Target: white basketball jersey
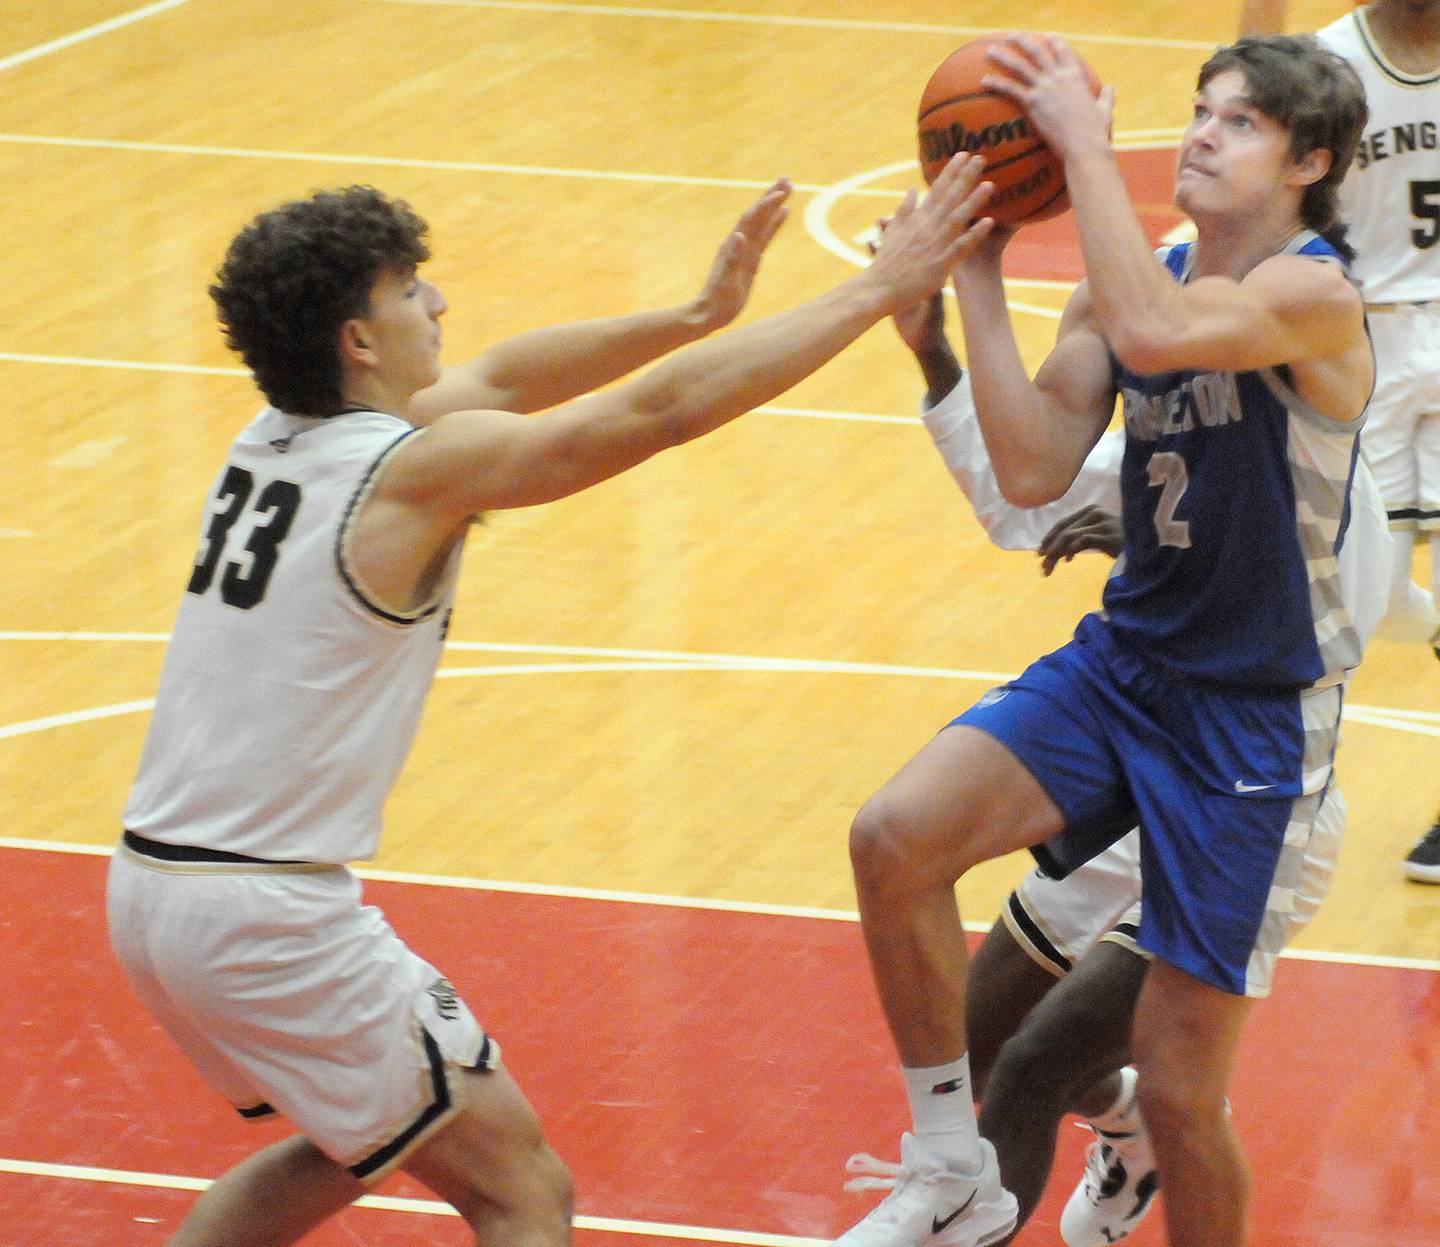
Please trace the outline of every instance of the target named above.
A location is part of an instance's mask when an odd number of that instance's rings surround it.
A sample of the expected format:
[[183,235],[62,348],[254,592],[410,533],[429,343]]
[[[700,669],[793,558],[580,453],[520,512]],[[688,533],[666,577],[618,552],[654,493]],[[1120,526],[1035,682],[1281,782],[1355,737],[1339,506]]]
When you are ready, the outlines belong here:
[[263,412],[236,438],[210,498],[196,562],[170,642],[139,773],[123,818],[127,828],[153,840],[280,861],[342,862],[372,856],[378,843],[381,807],[411,746],[440,655],[451,602],[459,547],[432,599],[418,610],[398,616],[369,601],[345,559],[348,524],[388,455],[415,430],[405,420],[368,411],[324,419],[288,416],[272,408]]
[[1422,302],[1440,299],[1440,65],[1426,75],[1408,74],[1386,60],[1368,25],[1366,8],[1361,7],[1318,32],[1318,40],[1353,66],[1363,84],[1370,113],[1357,155],[1341,189],[1341,213],[1349,228],[1347,240],[1358,252],[1351,271],[1360,281],[1368,303]]

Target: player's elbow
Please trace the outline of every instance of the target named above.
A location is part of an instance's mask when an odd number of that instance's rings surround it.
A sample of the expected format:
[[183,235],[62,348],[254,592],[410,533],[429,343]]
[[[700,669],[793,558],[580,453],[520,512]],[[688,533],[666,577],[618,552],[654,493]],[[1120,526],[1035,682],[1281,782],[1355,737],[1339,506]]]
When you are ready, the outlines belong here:
[[1068,482],[1061,481],[1056,474],[1042,470],[1038,464],[997,475],[1000,491],[1006,502],[1015,507],[1027,510],[1046,505],[1062,496],[1068,487]]
[[632,434],[653,453],[685,443],[700,435],[704,430],[699,418],[698,406],[694,395],[683,386],[668,384],[649,388],[638,397],[631,410]]
[[1174,366],[1172,360],[1176,337],[1157,320],[1145,317],[1128,316],[1115,326],[1106,328],[1106,338],[1113,355],[1125,369],[1140,375],[1151,375],[1169,370]]

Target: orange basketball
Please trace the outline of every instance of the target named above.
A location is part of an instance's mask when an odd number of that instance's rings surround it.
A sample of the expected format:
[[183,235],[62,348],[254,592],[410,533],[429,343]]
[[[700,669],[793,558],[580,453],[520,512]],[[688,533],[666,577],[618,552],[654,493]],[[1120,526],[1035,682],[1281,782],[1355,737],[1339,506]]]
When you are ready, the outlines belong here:
[[[983,155],[986,162],[985,178],[996,188],[984,212],[999,224],[1014,226],[1055,217],[1069,208],[1062,163],[1036,131],[1028,115],[1010,99],[979,85],[986,74],[1003,74],[1007,71],[987,59],[986,50],[1004,41],[1004,35],[992,35],[970,42],[949,55],[933,73],[923,92],[917,118],[921,170],[929,185],[953,155],[962,151]],[[1100,82],[1087,64],[1086,69],[1093,95],[1099,93]]]

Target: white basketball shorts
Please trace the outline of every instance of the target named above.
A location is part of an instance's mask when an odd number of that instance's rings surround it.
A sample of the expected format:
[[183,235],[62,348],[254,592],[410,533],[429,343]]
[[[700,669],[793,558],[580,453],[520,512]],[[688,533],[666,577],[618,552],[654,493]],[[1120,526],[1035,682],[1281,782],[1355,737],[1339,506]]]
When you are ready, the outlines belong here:
[[1367,312],[1376,358],[1376,383],[1361,436],[1361,446],[1376,480],[1393,529],[1440,530],[1440,303],[1372,305]]
[[459,1110],[461,1070],[495,1068],[500,1052],[443,975],[405,946],[376,907],[361,905],[359,880],[345,867],[160,861],[122,845],[116,851],[109,876],[108,909],[112,945],[138,996],[207,1080],[247,1118],[282,1112],[324,1153],[366,1182],[375,1182]]

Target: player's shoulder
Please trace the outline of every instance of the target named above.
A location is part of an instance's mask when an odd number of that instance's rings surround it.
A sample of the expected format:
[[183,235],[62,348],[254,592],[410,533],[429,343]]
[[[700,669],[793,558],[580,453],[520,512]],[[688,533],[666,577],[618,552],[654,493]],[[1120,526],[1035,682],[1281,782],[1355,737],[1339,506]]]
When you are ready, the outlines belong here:
[[1271,256],[1255,266],[1243,280],[1243,284],[1254,290],[1265,290],[1275,301],[1303,310],[1307,304],[1322,300],[1327,311],[1341,306],[1352,307],[1357,311],[1364,307],[1359,289],[1337,252],[1318,251],[1314,252],[1297,251]]
[[1359,57],[1364,49],[1358,15],[1351,10],[1314,33],[1317,41],[1328,50],[1348,59]]

